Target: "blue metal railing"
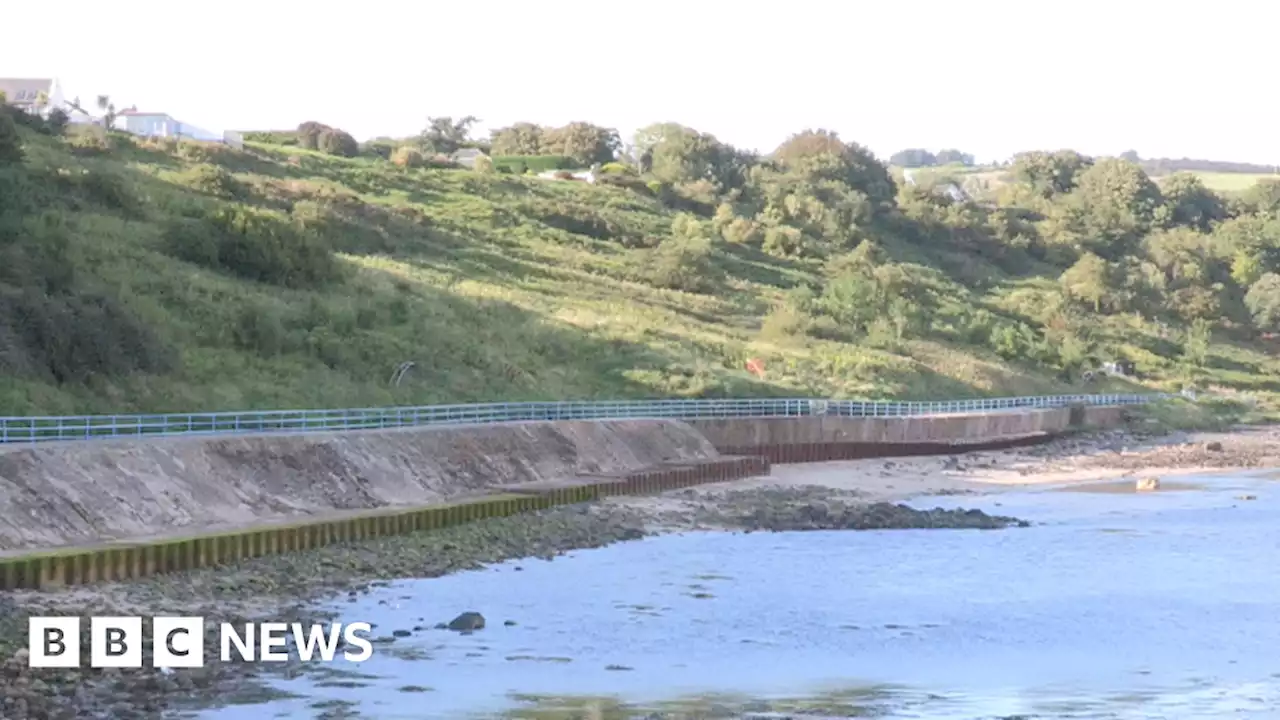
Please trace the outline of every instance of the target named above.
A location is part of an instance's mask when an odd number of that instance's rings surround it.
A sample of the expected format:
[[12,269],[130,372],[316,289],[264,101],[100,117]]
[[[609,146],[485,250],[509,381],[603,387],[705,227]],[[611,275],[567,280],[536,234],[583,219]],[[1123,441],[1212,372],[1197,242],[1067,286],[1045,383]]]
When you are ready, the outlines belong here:
[[314,432],[464,424],[486,424],[541,420],[581,420],[659,418],[682,419],[748,417],[796,417],[822,415],[854,417],[919,416],[1062,407],[1075,404],[1094,406],[1145,404],[1168,396],[1161,394],[1038,396],[921,402],[790,399],[709,399],[501,403],[353,409],[88,416],[0,417],[0,443],[21,443],[143,436],[172,436],[225,433]]

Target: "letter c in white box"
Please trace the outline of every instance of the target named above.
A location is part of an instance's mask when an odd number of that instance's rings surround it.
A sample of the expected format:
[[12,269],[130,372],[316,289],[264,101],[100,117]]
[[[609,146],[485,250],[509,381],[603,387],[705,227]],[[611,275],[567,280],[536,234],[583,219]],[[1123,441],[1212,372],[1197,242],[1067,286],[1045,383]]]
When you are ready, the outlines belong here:
[[204,666],[204,617],[154,617],[153,622],[153,662],[157,668],[195,668]]

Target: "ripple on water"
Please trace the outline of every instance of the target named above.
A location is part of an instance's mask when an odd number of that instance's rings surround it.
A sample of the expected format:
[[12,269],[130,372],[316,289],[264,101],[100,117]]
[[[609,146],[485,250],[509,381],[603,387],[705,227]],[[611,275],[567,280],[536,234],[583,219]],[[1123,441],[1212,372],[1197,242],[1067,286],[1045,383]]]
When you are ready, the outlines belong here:
[[[721,711],[787,711],[786,703],[831,703],[830,688],[856,684],[856,700],[892,717],[1060,717],[1235,716],[1278,704],[1280,573],[1260,572],[1260,555],[1275,549],[1280,507],[1255,477],[1191,480],[1201,488],[1146,494],[1033,492],[1000,494],[1001,512],[1033,520],[1032,528],[980,532],[948,530],[753,534],[701,533],[658,537],[575,554],[552,563],[527,562],[429,580],[398,582],[341,609],[347,620],[373,620],[379,633],[431,626],[472,608],[487,615],[488,627],[471,635],[423,629],[412,631],[359,667],[361,687],[325,687],[321,677],[303,677],[280,686],[307,697],[254,708],[229,708],[204,714],[212,720],[261,717],[332,699],[354,704],[364,718],[457,717],[539,707],[539,703],[607,702],[613,718],[672,697],[718,704]],[[924,505],[989,507],[989,498],[931,498]],[[1252,503],[1233,499],[1243,491],[1258,496]]]

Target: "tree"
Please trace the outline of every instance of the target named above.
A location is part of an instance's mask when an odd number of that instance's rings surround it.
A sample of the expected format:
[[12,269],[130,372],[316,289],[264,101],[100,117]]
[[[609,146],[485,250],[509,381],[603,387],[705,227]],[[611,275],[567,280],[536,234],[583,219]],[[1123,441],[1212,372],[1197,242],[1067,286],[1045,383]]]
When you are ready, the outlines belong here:
[[928,167],[938,164],[938,158],[927,150],[923,149],[905,149],[893,154],[889,159],[889,164],[900,167],[907,168]]
[[1207,231],[1213,223],[1226,217],[1226,209],[1222,199],[1206,187],[1198,177],[1188,172],[1177,172],[1167,178],[1160,189],[1169,212],[1170,221],[1175,224]]
[[1250,313],[1256,326],[1260,329],[1270,331],[1280,329],[1280,274],[1272,273],[1266,273],[1259,277],[1248,290],[1244,298],[1244,302]]
[[659,123],[637,130],[634,143],[636,152],[640,155],[641,170],[652,175],[655,180],[671,184],[701,180],[709,180],[723,187],[731,184],[734,154],[731,148],[719,142],[714,136],[674,123]]
[[966,166],[973,166],[975,163],[975,158],[972,154],[964,153],[956,149],[944,149],[937,152],[936,159],[938,165],[958,164]]
[[1212,337],[1212,326],[1208,320],[1200,318],[1193,321],[1188,328],[1184,336],[1182,354],[1185,361],[1193,367],[1203,367],[1206,361]]
[[1141,159],[1136,150],[1127,150],[1119,155],[1118,158],[1136,164],[1140,162]]
[[1091,304],[1096,312],[1101,312],[1104,304],[1110,294],[1112,277],[1111,268],[1105,260],[1093,253],[1086,253],[1071,267],[1061,275],[1060,280],[1064,293],[1070,298]]
[[543,153],[543,138],[545,130],[541,126],[526,122],[520,122],[508,127],[498,129],[491,131],[491,151],[493,155],[537,155]]
[[109,95],[98,95],[96,101],[97,106],[103,113],[103,124],[105,129],[110,130],[114,130],[114,123],[118,116],[116,110],[116,106],[111,101]]
[[574,122],[562,127],[549,130],[544,133],[542,139],[542,148],[545,154],[567,156],[582,166],[613,161],[616,153],[622,145],[617,130],[596,126],[586,122]]
[[428,153],[448,155],[456,151],[468,141],[471,128],[480,121],[475,116],[466,116],[455,121],[452,117],[428,117],[428,126],[420,133],[419,142],[423,150]]
[[1270,215],[1280,217],[1280,178],[1267,178],[1259,181],[1242,194],[1241,201],[1247,212],[1262,215]]
[[834,158],[835,162],[826,164],[830,172],[826,176],[844,182],[851,188],[864,194],[876,205],[891,205],[896,192],[896,187],[886,167],[870,151],[855,143],[842,141],[836,132],[818,129],[806,131],[792,135],[775,150],[773,157],[784,166],[797,167],[804,165],[814,166],[813,160],[822,157]]
[[1128,252],[1152,226],[1163,200],[1159,189],[1140,167],[1112,157],[1098,161],[1074,176],[1075,189],[1071,193],[1070,199],[1079,209],[1079,230],[1088,240],[1087,244],[1100,252],[1114,258]]
[[1046,198],[1070,192],[1075,187],[1077,175],[1092,165],[1093,161],[1069,149],[1056,152],[1047,152],[1039,151],[1020,153],[1014,156],[1011,171],[1016,180],[1029,186],[1038,194]]

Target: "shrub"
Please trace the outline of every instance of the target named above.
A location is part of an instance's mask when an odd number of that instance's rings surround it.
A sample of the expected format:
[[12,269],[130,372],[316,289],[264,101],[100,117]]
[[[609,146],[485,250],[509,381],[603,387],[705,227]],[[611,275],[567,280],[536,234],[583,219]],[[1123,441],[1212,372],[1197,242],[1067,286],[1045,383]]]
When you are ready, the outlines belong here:
[[636,175],[635,170],[626,164],[618,162],[609,162],[601,166],[600,171],[601,174],[613,174]]
[[319,138],[322,133],[333,129],[328,126],[314,121],[308,121],[300,124],[297,129],[295,134],[296,138],[296,144],[301,147],[312,150],[319,149]]
[[392,163],[403,168],[413,168],[422,167],[425,163],[426,159],[421,150],[415,147],[407,145],[403,145],[392,151],[389,158]]
[[47,134],[54,136],[63,136],[69,123],[69,114],[60,108],[54,108],[49,114],[45,123]]
[[571,168],[574,164],[570,157],[556,155],[534,155],[530,156],[497,156],[491,157],[495,167],[507,166],[511,168],[513,172],[522,173],[529,171],[537,173],[555,170],[561,170]]
[[625,174],[602,174],[597,177],[597,184],[619,187],[630,190],[646,196],[652,196],[652,193],[646,183],[637,176]]
[[791,303],[781,303],[773,308],[765,317],[762,322],[759,334],[762,340],[781,340],[801,337],[807,334],[812,321],[805,312]]
[[495,166],[491,158],[487,156],[481,155],[475,158],[473,169],[476,173],[483,174],[493,174],[495,171]]
[[216,197],[229,198],[238,197],[242,191],[242,186],[230,172],[220,166],[204,163],[192,167],[186,174],[186,184],[196,190]]
[[0,166],[10,164],[20,164],[24,158],[21,139],[17,126],[9,112],[0,112]]
[[361,155],[389,160],[397,146],[394,141],[383,139],[376,139],[360,144],[359,150]]
[[242,208],[224,208],[175,221],[165,230],[170,253],[181,259],[212,269],[225,271],[249,280],[295,288],[322,285],[341,279],[341,267],[322,237],[301,230],[293,224],[270,213]]
[[349,134],[344,131],[335,129],[329,129],[320,133],[317,138],[317,148],[327,154],[342,157],[356,157],[359,152],[359,143]]
[[673,237],[665,240],[649,253],[645,262],[647,279],[655,287],[698,293],[710,291],[715,285],[716,269],[711,261],[713,250],[710,241],[704,238]]
[[72,154],[81,157],[88,157],[101,155],[107,153],[111,148],[111,144],[102,128],[89,127],[81,129],[69,135],[67,142]]
[[243,139],[247,142],[253,142],[278,145],[283,146],[297,146],[299,143],[299,136],[298,131],[249,131],[242,133]]
[[69,176],[79,193],[90,201],[114,210],[119,210],[129,214],[137,214],[141,212],[141,205],[130,184],[124,176],[118,173],[104,170],[90,170]]
[[425,167],[440,169],[457,169],[461,167],[460,165],[448,156],[443,154],[435,154],[425,158],[424,163]]
[[58,383],[79,383],[98,375],[122,375],[136,371],[163,372],[173,367],[177,355],[150,328],[115,297],[93,292],[47,294],[43,289],[30,287],[22,290],[0,293],[0,366],[6,374],[30,374],[50,377]]

